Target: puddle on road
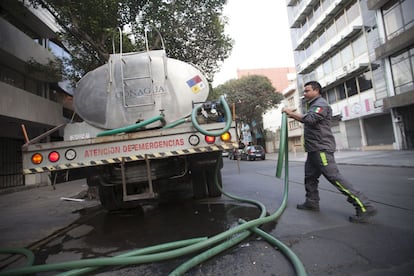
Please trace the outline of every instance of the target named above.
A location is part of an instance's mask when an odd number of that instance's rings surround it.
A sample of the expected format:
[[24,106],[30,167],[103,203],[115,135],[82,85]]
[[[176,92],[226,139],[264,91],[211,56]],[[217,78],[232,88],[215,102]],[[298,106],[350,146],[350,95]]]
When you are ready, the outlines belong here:
[[197,237],[209,237],[229,229],[238,225],[238,219],[251,220],[257,218],[260,214],[259,209],[251,206],[230,204],[216,203],[185,202],[185,203],[164,204],[155,206],[145,206],[143,212],[135,210],[112,213],[103,212],[86,223],[94,228],[84,238],[85,243],[92,247],[117,247],[120,251],[136,247],[140,248],[167,242]]
[[[199,237],[210,237],[225,231],[238,225],[238,219],[241,218],[247,221],[257,218],[260,214],[260,209],[250,205],[202,201],[186,201],[188,202],[144,206],[143,210],[132,210],[109,213],[100,209],[85,209],[80,212],[81,216],[76,225],[62,235],[42,246],[36,253],[36,263],[54,263],[71,260],[113,256],[128,252],[137,249],[164,243]],[[272,222],[260,227],[268,233],[276,227],[276,222]],[[172,262],[161,267],[168,271],[179,263]],[[159,266],[150,266],[150,270],[162,268]]]

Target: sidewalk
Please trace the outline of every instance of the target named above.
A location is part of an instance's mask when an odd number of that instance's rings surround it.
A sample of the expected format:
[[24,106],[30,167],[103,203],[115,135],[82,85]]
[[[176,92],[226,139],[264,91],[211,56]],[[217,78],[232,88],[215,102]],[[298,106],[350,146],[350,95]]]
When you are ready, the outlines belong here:
[[[338,164],[347,165],[374,166],[404,167],[414,167],[414,151],[410,150],[404,151],[395,150],[383,151],[347,151],[339,151],[335,152],[335,159]],[[306,158],[306,153],[302,152],[292,153],[294,152],[289,152],[289,161],[301,162],[305,162]],[[271,160],[278,160],[278,153],[268,153],[266,157]]]

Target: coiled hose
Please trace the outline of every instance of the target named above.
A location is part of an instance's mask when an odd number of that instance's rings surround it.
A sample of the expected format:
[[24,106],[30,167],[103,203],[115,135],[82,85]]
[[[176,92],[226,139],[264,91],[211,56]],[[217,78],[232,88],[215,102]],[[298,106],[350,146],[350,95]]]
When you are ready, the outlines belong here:
[[[273,214],[265,217],[266,209],[264,205],[257,201],[238,197],[222,191],[224,195],[238,201],[247,202],[257,206],[262,210],[259,218],[249,221],[239,220],[239,225],[209,238],[199,238],[168,243],[140,249],[128,253],[113,257],[89,259],[42,265],[32,265],[33,261],[32,254],[26,250],[21,251],[14,249],[0,249],[0,253],[14,253],[23,254],[31,258],[30,262],[25,267],[12,269],[0,272],[0,275],[16,275],[29,274],[40,272],[73,269],[59,275],[81,275],[92,271],[103,266],[132,265],[162,261],[197,252],[210,246],[211,248],[192,258],[175,269],[170,275],[181,275],[196,265],[208,259],[245,239],[253,232],[261,236],[267,241],[278,248],[289,260],[292,264],[298,276],[303,276],[307,275],[302,263],[290,248],[269,234],[259,229],[258,226],[276,220],[280,217],[287,205],[289,177],[288,170],[287,131],[287,121],[286,114],[283,112],[280,139],[279,155],[277,164],[276,177],[281,178],[284,164],[285,173],[283,199],[280,206]],[[219,189],[222,190],[218,183],[216,178],[216,184]],[[216,173],[219,169],[218,163],[216,166]]]

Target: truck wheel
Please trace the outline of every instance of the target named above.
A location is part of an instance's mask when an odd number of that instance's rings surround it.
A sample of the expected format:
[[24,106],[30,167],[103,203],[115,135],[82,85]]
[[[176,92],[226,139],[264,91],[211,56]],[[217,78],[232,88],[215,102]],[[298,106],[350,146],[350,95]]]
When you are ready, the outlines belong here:
[[102,207],[108,211],[113,211],[127,209],[131,209],[136,208],[141,206],[138,202],[130,201],[125,201],[124,203],[123,199],[122,186],[118,185],[101,185],[103,184],[99,185],[99,196]]
[[199,199],[206,198],[208,193],[207,188],[205,181],[205,173],[203,170],[199,169],[193,169],[192,172],[192,178],[193,196],[194,198]]
[[[220,197],[222,194],[221,190],[218,188],[215,181],[216,181],[215,174],[215,169],[211,169],[206,171],[208,192],[209,197]],[[222,171],[218,170],[217,175],[217,179],[219,187],[222,188],[222,181],[221,172]]]

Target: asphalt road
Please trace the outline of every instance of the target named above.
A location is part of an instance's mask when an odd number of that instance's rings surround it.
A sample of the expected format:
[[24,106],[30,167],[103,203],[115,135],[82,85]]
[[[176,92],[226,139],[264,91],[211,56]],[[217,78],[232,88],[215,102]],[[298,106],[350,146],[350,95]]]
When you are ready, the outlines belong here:
[[[266,224],[262,228],[289,246],[303,263],[308,275],[410,275],[414,270],[414,172],[411,168],[341,165],[341,171],[347,177],[376,204],[379,214],[366,224],[353,224],[348,221],[348,216],[353,214],[354,209],[334,187],[322,179],[320,185],[321,211],[317,213],[298,210],[294,206],[304,200],[303,162],[289,162],[289,186],[288,205],[279,221]],[[61,191],[67,189],[66,196],[76,195],[77,190],[69,190],[65,184],[58,184],[56,191],[47,190],[50,195],[40,194],[41,188],[1,196],[2,211],[0,215],[2,235],[9,240],[23,240],[21,236],[36,237],[36,242],[31,241],[38,263],[52,263],[96,257],[112,256],[139,248],[166,242],[205,236],[210,237],[238,225],[238,218],[249,220],[256,218],[259,212],[255,207],[235,201],[224,196],[215,200],[194,201],[145,207],[143,212],[138,211],[109,214],[102,210],[93,200],[81,203],[49,200],[52,196],[62,196]],[[292,266],[280,252],[257,236],[253,235],[236,246],[190,270],[187,275],[295,275]],[[236,161],[225,159],[222,173],[225,191],[233,195],[258,200],[266,206],[268,213],[272,213],[279,208],[283,195],[283,179],[275,178],[276,164],[275,160],[255,161]],[[167,261],[127,267],[111,267],[93,274],[106,275],[165,275],[186,260],[186,256]],[[21,265],[21,259],[12,265]],[[78,181],[73,187],[81,187]],[[31,240],[27,237],[26,244]]]

